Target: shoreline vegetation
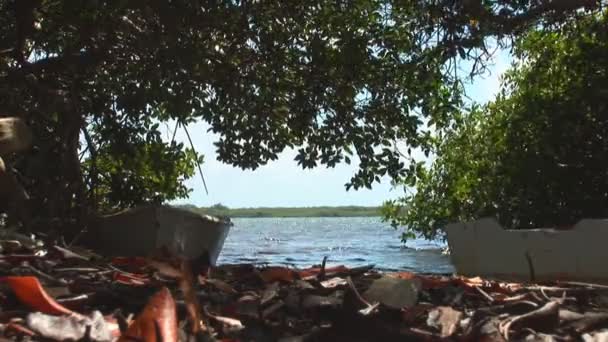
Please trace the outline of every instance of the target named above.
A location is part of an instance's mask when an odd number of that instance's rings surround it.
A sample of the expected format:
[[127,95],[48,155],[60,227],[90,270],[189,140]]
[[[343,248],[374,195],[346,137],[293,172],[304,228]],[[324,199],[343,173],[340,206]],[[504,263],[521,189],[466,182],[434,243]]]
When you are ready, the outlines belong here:
[[180,205],[176,207],[194,211],[200,214],[204,214],[216,216],[226,216],[232,218],[253,218],[264,217],[277,218],[300,217],[372,217],[381,215],[380,207],[354,206],[339,206],[333,207],[329,206],[307,207],[267,207],[245,208],[229,208],[220,204],[209,207],[197,207],[193,205]]

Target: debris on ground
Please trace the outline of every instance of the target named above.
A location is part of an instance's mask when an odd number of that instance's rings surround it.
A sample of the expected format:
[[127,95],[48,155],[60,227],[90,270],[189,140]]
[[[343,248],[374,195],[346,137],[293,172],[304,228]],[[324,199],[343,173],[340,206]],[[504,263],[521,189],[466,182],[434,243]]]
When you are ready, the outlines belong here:
[[164,251],[153,257],[104,258],[74,247],[18,242],[15,237],[8,236],[0,242],[0,338],[28,340],[150,341],[329,341],[445,340],[488,341],[527,340],[557,341],[566,340],[603,341],[608,337],[608,286],[584,283],[560,282],[536,284],[508,283],[488,279],[378,271],[371,266],[353,268],[323,264],[304,269],[243,264],[212,267],[192,264]]

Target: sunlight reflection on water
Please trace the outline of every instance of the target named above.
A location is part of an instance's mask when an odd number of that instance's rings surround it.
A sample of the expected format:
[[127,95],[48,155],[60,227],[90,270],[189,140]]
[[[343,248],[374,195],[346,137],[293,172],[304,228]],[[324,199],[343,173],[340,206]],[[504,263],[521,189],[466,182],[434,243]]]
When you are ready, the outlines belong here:
[[453,269],[448,256],[441,254],[441,248],[445,247],[444,243],[417,239],[409,240],[406,246],[400,242],[400,233],[376,217],[365,217],[361,218],[241,218],[233,219],[233,225],[217,263],[232,263],[259,262],[273,264],[289,264],[301,267],[307,267],[321,262],[324,256],[328,256],[328,263],[355,266],[375,264],[376,268],[390,270],[405,270],[429,273],[452,273]]

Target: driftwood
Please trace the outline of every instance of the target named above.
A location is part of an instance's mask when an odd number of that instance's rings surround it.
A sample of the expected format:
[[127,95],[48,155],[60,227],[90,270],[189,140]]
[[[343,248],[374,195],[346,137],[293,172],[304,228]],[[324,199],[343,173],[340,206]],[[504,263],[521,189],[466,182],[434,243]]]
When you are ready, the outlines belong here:
[[19,152],[29,148],[32,143],[32,134],[30,130],[23,120],[18,118],[10,117],[8,118],[0,118],[0,156],[15,152]]

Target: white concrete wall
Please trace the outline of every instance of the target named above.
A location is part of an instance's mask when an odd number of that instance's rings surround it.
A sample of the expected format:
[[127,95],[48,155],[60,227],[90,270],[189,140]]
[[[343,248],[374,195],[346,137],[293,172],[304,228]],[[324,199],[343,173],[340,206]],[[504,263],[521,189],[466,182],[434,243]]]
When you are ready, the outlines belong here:
[[531,280],[532,272],[536,281],[549,280],[575,280],[608,283],[608,220],[590,219],[581,220],[570,230],[538,229],[514,230],[504,230],[494,218],[486,218],[471,222],[450,224],[446,228],[447,238],[451,253],[451,259],[458,274],[469,276],[481,276],[517,280]]

